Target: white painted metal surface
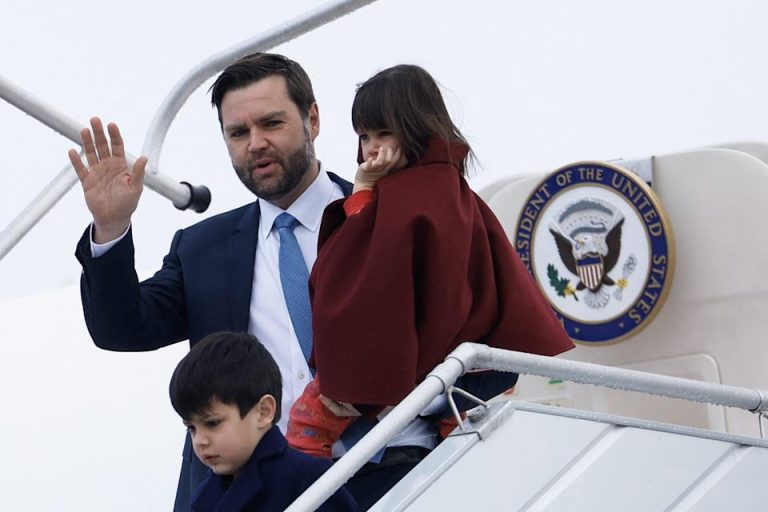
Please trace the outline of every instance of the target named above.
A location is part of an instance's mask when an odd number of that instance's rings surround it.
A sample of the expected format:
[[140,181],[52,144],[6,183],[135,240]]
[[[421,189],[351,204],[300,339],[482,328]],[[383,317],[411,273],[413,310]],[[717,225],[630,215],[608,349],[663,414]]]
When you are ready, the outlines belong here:
[[768,493],[763,477],[768,469],[768,443],[733,436],[716,439],[692,429],[676,432],[664,425],[651,423],[621,424],[621,419],[602,414],[579,418],[578,412],[544,406],[525,410],[523,404],[516,404],[517,408],[494,434],[481,442],[475,442],[437,478],[424,472],[452,456],[461,440],[448,439],[373,508],[372,512],[407,510],[411,512],[442,510],[608,511],[735,510],[748,512],[762,510]]
[[[565,358],[676,376],[685,378],[752,388],[768,388],[768,344],[756,341],[765,338],[765,312],[768,307],[768,281],[761,279],[768,261],[768,161],[766,145],[757,143],[733,143],[724,148],[706,148],[654,156],[654,189],[673,227],[677,262],[671,289],[664,306],[648,327],[622,342],[597,346],[580,345],[566,354]],[[623,393],[572,384],[551,383],[546,380],[522,377],[517,398],[650,419],[755,436],[759,433],[757,422],[745,411],[693,403],[681,407],[677,401],[651,396],[628,401]],[[545,172],[506,184],[492,195],[489,204],[501,221],[508,235],[512,236],[524,201],[543,176]]]
[[[589,483],[595,493],[606,486],[581,477],[587,470],[598,478],[609,478],[621,489],[627,487],[623,502],[639,503],[643,494],[652,491],[660,495],[654,505],[682,499],[697,480],[703,478],[714,464],[733,445],[744,442],[768,448],[768,442],[639,420],[627,422],[620,428],[612,424],[620,423],[620,418],[590,413],[564,420],[545,420],[547,424],[539,424],[541,419],[533,417],[531,427],[516,421],[517,413],[508,422],[506,414],[492,415],[484,421],[493,427],[476,447],[461,442],[442,443],[416,470],[386,496],[376,510],[427,510],[438,502],[457,510],[463,508],[455,501],[465,489],[473,495],[494,474],[504,477],[491,482],[479,494],[491,493],[492,510],[517,510],[537,506],[530,510],[585,510],[556,508],[585,499],[580,493],[569,489],[576,482],[578,491]],[[460,374],[471,369],[484,368],[557,378],[625,390],[722,405],[764,414],[768,409],[768,393],[758,390],[733,387],[592,364],[491,348],[484,345],[464,343],[453,352],[409,395],[363,439],[289,507],[288,512],[313,511],[353,475],[389,438],[400,430],[436,396],[453,384]],[[659,464],[672,465],[673,461],[665,457],[675,453],[683,459],[684,470],[672,470],[672,476],[666,476],[667,468],[657,469],[650,475],[620,471],[624,465],[654,470],[647,465],[657,451]],[[523,498],[518,508],[508,508],[508,491],[515,488],[506,479],[516,477],[531,487],[515,495]],[[524,430],[510,436],[511,447],[498,444],[497,423],[505,423],[498,429],[506,431],[509,424]],[[427,488],[437,501],[422,505],[407,505]],[[513,463],[520,453],[527,454],[519,460],[541,460],[541,466],[519,468]],[[630,485],[636,477],[647,484],[634,487]],[[492,466],[487,476],[477,474]],[[455,454],[465,451],[466,455],[458,459]],[[550,421],[563,421],[550,428]],[[586,430],[581,438],[577,429]],[[428,467],[427,474],[418,469]]]

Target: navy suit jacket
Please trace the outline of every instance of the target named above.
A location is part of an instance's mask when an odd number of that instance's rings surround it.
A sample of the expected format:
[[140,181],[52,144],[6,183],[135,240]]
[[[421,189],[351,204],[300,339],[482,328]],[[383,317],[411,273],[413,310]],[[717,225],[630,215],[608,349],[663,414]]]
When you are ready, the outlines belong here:
[[[89,227],[79,241],[75,255],[84,268],[81,278],[81,297],[86,324],[95,344],[100,348],[117,351],[149,351],[188,339],[192,345],[208,334],[221,331],[246,332],[248,327],[260,211],[256,202],[206,219],[188,228],[177,231],[161,268],[153,277],[139,283],[134,267],[134,249],[131,232],[102,256],[92,258]],[[185,443],[174,511],[187,512],[194,492],[205,477],[207,468],[196,458],[187,435]],[[327,173],[347,196],[352,192],[352,184],[331,173]]]
[[[248,326],[260,210],[257,202],[211,217],[176,233],[160,270],[152,277],[139,283],[134,267],[134,250],[131,231],[106,253],[96,259],[91,256],[89,228],[77,245],[76,256],[83,266],[81,281],[81,295],[86,324],[96,345],[104,349],[119,351],[149,351],[188,339],[193,344],[206,335],[220,331],[245,332]],[[329,172],[330,178],[340,186],[345,195],[351,194],[352,184]]]
[[[198,490],[192,504],[192,512],[248,512],[263,511],[268,512],[284,510],[332,465],[330,461],[310,456],[288,446],[286,440],[277,427],[273,427],[261,440],[255,449],[253,454],[237,479],[217,475],[210,471],[208,477]],[[358,510],[355,501],[346,489],[342,487],[316,510],[324,512],[351,512]]]

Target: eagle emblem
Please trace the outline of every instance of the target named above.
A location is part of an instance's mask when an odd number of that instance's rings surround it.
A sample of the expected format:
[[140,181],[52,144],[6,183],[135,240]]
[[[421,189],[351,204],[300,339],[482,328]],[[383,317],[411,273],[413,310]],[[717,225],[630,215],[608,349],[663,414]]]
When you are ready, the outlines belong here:
[[621,249],[621,239],[624,216],[608,202],[595,198],[584,198],[566,205],[558,214],[555,220],[549,226],[549,230],[554,238],[560,258],[566,269],[579,279],[574,291],[584,291],[585,302],[589,307],[597,309],[605,306],[611,298],[605,287],[618,284],[609,275],[617,263]]
[[[576,342],[599,343],[623,339],[643,328],[656,314],[666,298],[674,270],[674,245],[670,226],[658,199],[643,179],[623,167],[603,162],[584,161],[564,166],[548,174],[533,187],[518,216],[513,244],[521,259],[536,280],[566,331]],[[647,166],[652,170],[652,159]]]

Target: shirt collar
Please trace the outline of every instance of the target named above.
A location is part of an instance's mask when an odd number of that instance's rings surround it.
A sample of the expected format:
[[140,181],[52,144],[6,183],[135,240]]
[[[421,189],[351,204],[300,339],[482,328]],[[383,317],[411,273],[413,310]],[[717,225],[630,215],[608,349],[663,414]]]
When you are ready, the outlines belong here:
[[318,231],[322,218],[322,213],[333,197],[334,185],[327,173],[320,171],[317,177],[297,200],[286,210],[282,209],[258,197],[261,213],[259,231],[259,235],[262,240],[266,239],[270,234],[276,217],[286,211],[299,221],[302,226],[312,232]]

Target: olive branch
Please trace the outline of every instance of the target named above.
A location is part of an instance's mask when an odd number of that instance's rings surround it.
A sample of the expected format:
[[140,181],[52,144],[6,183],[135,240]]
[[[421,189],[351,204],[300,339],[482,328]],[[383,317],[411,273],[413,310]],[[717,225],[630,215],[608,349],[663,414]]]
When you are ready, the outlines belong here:
[[578,297],[576,296],[575,291],[571,285],[569,280],[565,278],[560,278],[558,271],[552,264],[547,264],[547,273],[550,285],[554,288],[558,296],[564,297],[571,296],[578,302]]

